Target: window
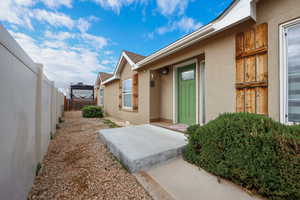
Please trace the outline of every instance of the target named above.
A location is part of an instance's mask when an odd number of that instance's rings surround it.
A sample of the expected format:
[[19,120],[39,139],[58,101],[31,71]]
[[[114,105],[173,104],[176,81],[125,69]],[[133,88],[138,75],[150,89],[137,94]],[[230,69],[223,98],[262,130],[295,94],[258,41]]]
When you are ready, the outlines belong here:
[[184,80],[194,80],[194,70],[190,70],[188,71],[182,72],[181,75],[181,79]]
[[128,79],[123,81],[122,92],[122,107],[126,109],[131,109],[132,107],[132,79]]
[[281,46],[283,50],[282,54],[283,58],[282,59],[283,69],[282,73],[283,73],[282,81],[283,86],[282,97],[283,103],[281,112],[283,112],[282,121],[286,123],[300,123],[300,19],[287,25],[283,25],[282,33],[283,42]]
[[99,93],[100,99],[99,98],[100,102],[100,105],[104,105],[104,90],[105,89],[101,88]]

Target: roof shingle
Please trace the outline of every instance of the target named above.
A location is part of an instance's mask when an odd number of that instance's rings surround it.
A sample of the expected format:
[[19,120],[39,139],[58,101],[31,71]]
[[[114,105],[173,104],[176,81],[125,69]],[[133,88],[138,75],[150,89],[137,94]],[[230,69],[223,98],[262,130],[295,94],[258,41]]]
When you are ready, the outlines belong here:
[[144,56],[128,51],[124,51],[129,58],[135,63],[136,63],[144,59],[146,56]]

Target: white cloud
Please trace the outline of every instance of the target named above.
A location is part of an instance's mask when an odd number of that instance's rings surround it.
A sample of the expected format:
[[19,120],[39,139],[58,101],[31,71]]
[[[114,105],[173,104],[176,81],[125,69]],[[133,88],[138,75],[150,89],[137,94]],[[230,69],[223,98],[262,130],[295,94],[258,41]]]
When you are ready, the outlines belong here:
[[[31,6],[35,4],[35,1],[33,0],[15,0],[15,2],[17,5],[26,6]],[[4,1],[6,0],[1,0]]]
[[62,41],[44,41],[41,46],[44,47],[48,47],[56,49],[67,49],[68,47],[66,43]]
[[77,22],[77,27],[81,32],[85,32],[90,28],[91,24],[89,21],[82,18],[80,18]]
[[160,27],[155,31],[159,34],[162,35],[168,32],[173,32],[171,31],[179,30],[186,33],[193,31],[201,27],[202,25],[201,23],[196,21],[192,18],[187,17],[183,17],[178,21],[176,21],[169,24],[166,26]]
[[69,28],[73,26],[74,24],[73,20],[65,14],[60,13],[56,13],[44,10],[38,9],[34,10],[32,7],[37,3],[40,2],[44,3],[47,7],[52,8],[57,8],[61,6],[65,6],[70,7],[72,6],[72,0],[0,0],[0,20],[8,22],[17,25],[23,26],[33,30],[32,22],[31,22],[33,18],[43,21],[47,22],[52,25],[59,26],[65,26]]
[[33,10],[33,17],[38,20],[41,21],[46,22],[53,26],[58,27],[66,27],[70,29],[73,28],[74,24],[74,21],[68,16],[63,13],[57,12],[52,12],[40,9],[37,9]]
[[195,30],[201,27],[202,25],[203,27],[203,24],[194,20],[193,18],[186,17],[182,17],[184,18],[181,18],[181,20],[177,22],[177,27],[181,30],[185,32],[190,32]]
[[99,36],[97,36],[90,34],[86,33],[82,33],[81,36],[81,37],[84,41],[85,42],[96,49],[100,49],[107,45],[108,43],[107,39],[103,37]]
[[57,87],[64,88],[68,88],[71,82],[75,83],[78,82],[83,82],[89,84],[93,84],[97,75],[93,72],[104,70],[107,68],[101,64],[98,57],[99,57],[98,53],[89,49],[83,48],[74,48],[69,45],[65,44],[66,46],[63,47],[55,46],[59,43],[47,41],[42,44],[27,35],[10,31],[14,37],[22,47],[35,62],[42,63],[44,64],[44,69],[47,76],[51,79],[55,81]]
[[0,21],[4,21],[8,22],[12,25],[24,26],[32,30],[34,29],[32,25],[32,19],[49,24],[55,27],[65,27],[69,29],[76,27],[82,32],[86,32],[91,26],[91,21],[96,21],[100,19],[96,17],[92,16],[85,19],[80,17],[78,20],[75,20],[63,13],[58,12],[54,12],[41,9],[30,9],[26,7],[17,5],[11,1],[0,1]]
[[59,40],[65,40],[76,37],[74,35],[74,34],[67,32],[62,32],[54,33],[50,31],[46,30],[48,31],[45,31],[45,35],[47,38]]
[[0,0],[0,20],[2,21],[6,21],[13,24],[17,25],[24,26],[30,29],[33,29],[33,26],[32,26],[29,14],[30,12],[27,8],[26,6],[29,6],[33,4],[33,1],[31,0],[20,0],[16,1],[12,0]]
[[158,8],[163,15],[170,15],[176,12],[180,15],[184,14],[186,8],[187,8],[189,1],[190,0],[156,0]]
[[108,50],[103,52],[105,53],[103,54],[108,55],[112,55],[113,53],[113,51]]
[[129,4],[136,3],[143,3],[147,1],[148,0],[92,0],[97,3],[102,7],[104,8],[113,10],[114,12],[119,13],[121,8],[121,7],[131,5]]
[[[71,8],[72,6],[72,0],[41,0],[41,2],[42,2],[48,7],[52,9],[54,9],[58,8],[62,6],[67,6],[65,7]],[[23,1],[31,1],[29,0],[20,0]]]
[[113,61],[111,60],[104,60],[100,63],[104,65],[105,65],[113,63]]
[[154,32],[152,32],[145,35],[145,37],[149,39],[153,39],[154,37]]
[[[156,0],[156,2],[158,9],[160,13],[166,16],[176,13],[176,15],[183,15],[188,5],[189,1],[195,1],[193,0]],[[122,7],[125,6],[135,3],[145,4],[146,3],[150,1],[148,0],[90,0],[95,2],[105,9],[110,9],[117,13],[119,13]],[[143,18],[145,17],[144,9],[143,12],[142,10]]]

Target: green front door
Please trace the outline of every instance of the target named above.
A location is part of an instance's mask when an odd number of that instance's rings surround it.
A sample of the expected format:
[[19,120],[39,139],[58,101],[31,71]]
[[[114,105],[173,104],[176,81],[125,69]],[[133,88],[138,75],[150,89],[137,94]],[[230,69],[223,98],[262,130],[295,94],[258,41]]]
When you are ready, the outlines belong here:
[[177,93],[178,103],[177,101],[178,107],[177,111],[178,111],[177,117],[178,115],[178,123],[181,123],[189,125],[196,124],[196,93],[195,68],[195,64],[191,64],[183,67],[178,68],[177,73],[177,89],[178,87]]

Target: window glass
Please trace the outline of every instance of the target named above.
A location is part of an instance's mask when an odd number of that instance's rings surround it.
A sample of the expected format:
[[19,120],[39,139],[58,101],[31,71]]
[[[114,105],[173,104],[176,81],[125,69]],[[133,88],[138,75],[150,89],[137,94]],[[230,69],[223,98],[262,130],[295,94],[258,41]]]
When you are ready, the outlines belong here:
[[123,106],[126,107],[131,107],[132,106],[131,103],[131,99],[132,95],[130,94],[124,94],[123,97],[124,98],[123,102]]
[[131,92],[132,84],[132,79],[126,79],[128,80],[124,80],[123,83],[123,92]]
[[102,89],[104,88],[100,89],[100,104],[103,105],[104,101],[104,89]]
[[189,70],[191,71],[186,71],[181,73],[181,79],[184,80],[194,80],[194,70]]
[[132,79],[126,79],[128,80],[124,80],[123,83],[122,100],[124,109],[125,108],[131,108],[132,106]]
[[287,63],[288,93],[288,121],[291,122],[300,122],[300,24],[298,24],[287,29]]

